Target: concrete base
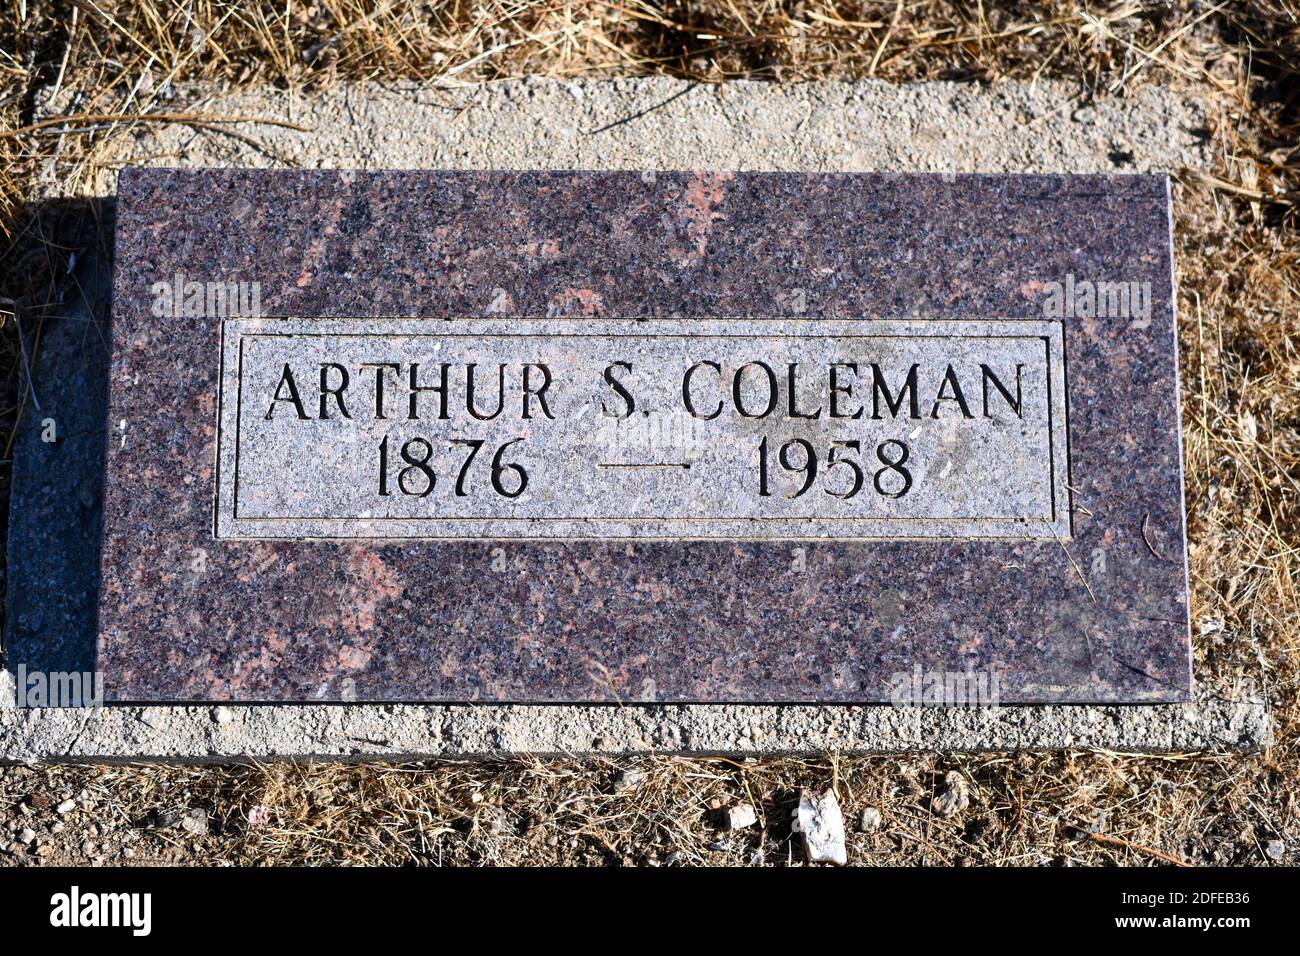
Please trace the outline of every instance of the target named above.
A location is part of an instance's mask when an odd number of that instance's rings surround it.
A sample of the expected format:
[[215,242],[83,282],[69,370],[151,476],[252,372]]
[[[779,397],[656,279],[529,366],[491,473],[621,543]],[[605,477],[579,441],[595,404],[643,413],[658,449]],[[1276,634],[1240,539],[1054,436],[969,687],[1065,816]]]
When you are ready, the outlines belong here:
[[246,758],[413,759],[431,757],[499,757],[512,754],[599,756],[660,752],[720,755],[1012,750],[1087,749],[1128,752],[1176,752],[1257,749],[1271,739],[1268,713],[1259,702],[1207,701],[1184,705],[1126,706],[1017,706],[974,710],[872,706],[634,705],[538,706],[512,705],[288,705],[189,707],[110,707],[97,710],[0,710],[0,758],[7,760],[235,760]]
[[[86,252],[80,272],[85,296],[48,327],[32,374],[43,412],[25,415],[15,467],[5,668],[0,674],[0,760],[224,760],[277,757],[354,759],[667,752],[726,754],[1085,748],[1151,752],[1257,749],[1272,739],[1267,706],[1207,673],[1196,673],[1198,703],[1186,705],[1099,706],[1020,706],[981,710],[892,708],[887,706],[630,705],[626,706],[324,705],[15,709],[13,670],[86,669],[94,637],[92,559],[98,492],[92,475],[75,475],[47,460],[36,436],[45,417],[57,417],[67,437],[61,451],[93,463],[103,426],[81,427],[87,398],[102,392],[102,337],[108,268]],[[698,168],[1002,172],[1138,172],[1209,166],[1204,104],[1151,86],[1129,97],[1083,106],[1068,89],[1051,84],[817,84],[782,87],[743,82],[712,87],[655,79],[572,83],[528,81],[443,90],[346,86],[309,99],[279,91],[252,91],[186,105],[195,112],[287,119],[311,131],[247,123],[230,127],[239,138],[181,127],[149,128],[136,139],[124,137],[103,169],[120,164],[349,167]],[[46,196],[47,201],[101,202],[110,214],[114,174],[103,171],[91,197]],[[50,557],[57,551],[79,570],[61,578]]]

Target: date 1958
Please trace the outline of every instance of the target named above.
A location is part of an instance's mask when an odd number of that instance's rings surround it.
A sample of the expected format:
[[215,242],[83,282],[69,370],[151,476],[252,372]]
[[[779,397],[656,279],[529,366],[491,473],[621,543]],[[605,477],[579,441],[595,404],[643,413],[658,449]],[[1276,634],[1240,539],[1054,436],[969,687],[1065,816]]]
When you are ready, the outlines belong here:
[[[822,486],[825,493],[843,499],[850,499],[859,494],[865,486],[867,473],[859,461],[862,443],[857,440],[831,442],[826,452]],[[872,485],[877,494],[890,498],[901,498],[912,488],[913,477],[906,465],[910,455],[909,447],[902,441],[891,439],[876,444],[875,456],[880,466],[871,472]],[[780,445],[775,454],[776,462],[784,471],[801,476],[802,484],[786,496],[796,498],[808,492],[817,481],[821,456],[810,441],[800,438],[793,438]],[[768,437],[764,437],[759,446],[759,496],[771,496],[771,456]],[[837,490],[833,485],[846,483],[830,477],[838,469],[847,476],[847,487]]]

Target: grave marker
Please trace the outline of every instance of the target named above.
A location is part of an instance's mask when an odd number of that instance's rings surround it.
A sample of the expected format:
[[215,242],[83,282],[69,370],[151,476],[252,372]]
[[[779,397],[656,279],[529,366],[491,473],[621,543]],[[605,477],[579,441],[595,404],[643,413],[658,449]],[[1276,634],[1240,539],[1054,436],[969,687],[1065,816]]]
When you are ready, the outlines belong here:
[[975,702],[1151,702],[1189,699],[1190,672],[1168,187],[1164,177],[473,172],[124,171],[119,194],[99,645],[110,700],[737,701],[911,702],[976,687]]

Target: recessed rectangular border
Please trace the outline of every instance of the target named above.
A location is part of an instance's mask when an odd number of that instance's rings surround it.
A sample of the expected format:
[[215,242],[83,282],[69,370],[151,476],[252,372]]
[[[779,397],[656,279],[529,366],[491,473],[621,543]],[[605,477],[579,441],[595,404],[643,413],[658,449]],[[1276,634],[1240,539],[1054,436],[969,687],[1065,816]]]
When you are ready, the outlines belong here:
[[[746,541],[1069,540],[1072,530],[1066,360],[1062,322],[1047,319],[873,320],[855,321],[795,318],[756,321],[731,319],[618,319],[555,321],[532,317],[477,319],[405,318],[273,318],[230,318],[222,321],[216,457],[212,525],[214,537],[224,540],[563,541]],[[305,337],[333,338],[364,337],[447,338],[521,337],[618,339],[659,337],[749,339],[798,338],[912,338],[1040,339],[1044,342],[1047,400],[1049,514],[1042,517],[990,516],[963,518],[922,516],[721,518],[642,516],[603,518],[554,516],[429,517],[324,515],[310,516],[241,516],[238,512],[239,465],[244,347],[248,339]],[[948,533],[914,533],[923,523],[948,526]],[[426,527],[435,523],[451,532],[429,533]],[[752,323],[752,332],[735,331],[741,321]],[[708,526],[710,534],[698,534],[698,526]],[[349,325],[364,326],[364,330],[347,331]]]

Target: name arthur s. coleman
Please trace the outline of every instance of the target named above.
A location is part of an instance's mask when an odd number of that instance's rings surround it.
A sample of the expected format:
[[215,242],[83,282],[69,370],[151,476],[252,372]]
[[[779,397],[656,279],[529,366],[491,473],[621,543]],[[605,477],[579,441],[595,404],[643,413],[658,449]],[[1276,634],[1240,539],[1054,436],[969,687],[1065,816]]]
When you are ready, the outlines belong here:
[[[917,362],[905,370],[888,373],[875,363],[832,362],[811,372],[795,361],[783,365],[751,360],[725,372],[720,362],[700,359],[687,367],[679,379],[682,408],[690,415],[708,421],[731,412],[743,418],[831,419],[892,418],[939,418],[944,413],[969,419],[1008,412],[1023,417],[1022,363],[997,371],[985,363],[923,367]],[[371,416],[376,420],[450,419],[462,410],[473,420],[490,421],[517,408],[520,419],[553,418],[553,371],[547,363],[531,362],[480,367],[479,363],[362,362],[351,366],[329,361],[297,368],[284,362],[263,416],[268,421],[287,414],[302,420]],[[631,384],[633,363],[617,360],[604,367],[602,409],[606,416],[625,419],[638,410]]]

